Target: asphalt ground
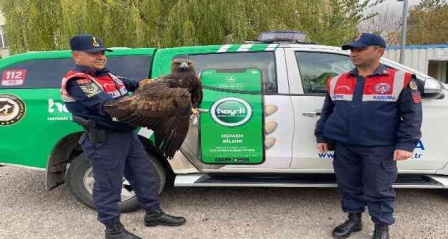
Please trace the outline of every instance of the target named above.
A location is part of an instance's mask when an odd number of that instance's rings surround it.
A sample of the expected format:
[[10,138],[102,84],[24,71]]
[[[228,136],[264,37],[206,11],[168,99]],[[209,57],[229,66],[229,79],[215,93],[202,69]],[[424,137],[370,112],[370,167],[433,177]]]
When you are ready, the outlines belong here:
[[[150,229],[143,225],[144,210],[123,214],[121,220],[127,229],[143,238],[184,239],[255,238],[279,239],[284,238],[331,238],[331,229],[346,219],[340,211],[339,198],[336,189],[292,188],[167,188],[162,195],[163,207],[166,212],[187,217],[188,222],[184,226],[172,228],[159,226]],[[10,166],[0,167],[0,238],[16,239],[65,238],[104,238],[103,232],[104,228],[96,219],[96,212],[76,201],[67,188],[63,186],[47,193],[44,188],[45,172]],[[448,238],[448,191],[436,190],[413,190],[397,190],[396,224],[391,227],[391,238],[435,238],[439,239]],[[373,225],[365,212],[364,217],[364,229],[349,238],[371,238]]]

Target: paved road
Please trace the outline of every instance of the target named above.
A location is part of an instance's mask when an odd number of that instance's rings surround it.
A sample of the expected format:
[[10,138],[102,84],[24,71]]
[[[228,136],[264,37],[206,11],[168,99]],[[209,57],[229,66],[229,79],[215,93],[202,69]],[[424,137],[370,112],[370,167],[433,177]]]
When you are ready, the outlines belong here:
[[[145,238],[182,239],[257,238],[269,239],[296,238],[331,238],[330,230],[345,218],[339,211],[338,195],[335,189],[296,189],[266,188],[212,189],[202,188],[186,189],[172,188],[165,191],[162,198],[165,211],[185,216],[188,220],[186,225],[176,228],[159,227],[145,228],[142,222],[144,214],[142,210],[122,215],[122,221],[126,228]],[[45,172],[8,166],[0,167],[0,238],[16,239],[65,238],[104,238],[102,232],[103,228],[96,220],[96,212],[77,202],[67,188],[61,187],[49,192],[44,190],[44,182]],[[433,190],[398,190],[397,224],[391,227],[391,238],[448,238],[448,192]],[[362,231],[349,238],[361,239],[370,238],[373,226],[370,220],[365,220],[365,227]]]

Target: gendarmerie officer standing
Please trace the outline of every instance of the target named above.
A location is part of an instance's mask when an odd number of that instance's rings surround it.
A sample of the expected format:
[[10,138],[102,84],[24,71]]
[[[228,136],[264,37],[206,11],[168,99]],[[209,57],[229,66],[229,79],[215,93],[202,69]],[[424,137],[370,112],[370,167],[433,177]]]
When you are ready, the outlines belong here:
[[342,50],[350,50],[351,61],[357,67],[350,71],[329,79],[327,83],[328,93],[326,97],[320,118],[317,123],[315,132],[318,150],[325,153],[328,149],[328,142],[334,142],[335,155],[333,163],[341,198],[342,210],[348,214],[348,220],[334,229],[332,235],[336,238],[347,238],[353,232],[362,230],[361,216],[367,206],[372,220],[375,224],[374,239],[389,239],[389,225],[394,223],[395,194],[392,186],[397,177],[397,161],[408,159],[412,157],[412,153],[421,136],[422,112],[421,99],[417,81],[414,75],[388,68],[379,62],[385,50],[386,42],[381,36],[369,33],[363,33],[354,41],[349,44],[342,46]]
[[171,226],[179,226],[186,222],[185,218],[168,215],[161,210],[157,187],[153,173],[153,168],[146,152],[133,127],[124,123],[114,122],[104,109],[106,103],[120,98],[135,90],[139,87],[139,83],[135,81],[116,76],[105,67],[107,60],[104,52],[112,50],[105,48],[100,38],[86,34],[74,36],[70,41],[72,56],[76,65],[75,69],[71,70],[64,76],[61,86],[61,96],[65,103],[67,108],[84,127],[86,131],[79,140],[85,154],[89,159],[95,179],[93,191],[94,204],[98,213],[98,220],[106,226],[105,235],[107,239],[115,239],[140,238],[127,231],[120,222],[120,213],[118,204],[121,195],[123,175],[130,182],[135,192],[141,207],[146,210],[144,221],[146,226],[166,225]]

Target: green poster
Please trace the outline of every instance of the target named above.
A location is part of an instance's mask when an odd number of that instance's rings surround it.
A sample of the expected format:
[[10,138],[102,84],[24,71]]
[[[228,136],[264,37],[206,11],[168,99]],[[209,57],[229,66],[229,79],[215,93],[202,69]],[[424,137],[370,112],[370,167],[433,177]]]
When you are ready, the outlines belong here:
[[252,69],[243,68],[239,69],[209,69],[202,71],[201,78],[204,88],[204,97],[201,106],[202,109],[208,109],[209,113],[202,113],[200,119],[200,129],[201,151],[201,157],[204,163],[215,164],[258,164],[263,162],[264,160],[262,96],[262,72],[258,69]]

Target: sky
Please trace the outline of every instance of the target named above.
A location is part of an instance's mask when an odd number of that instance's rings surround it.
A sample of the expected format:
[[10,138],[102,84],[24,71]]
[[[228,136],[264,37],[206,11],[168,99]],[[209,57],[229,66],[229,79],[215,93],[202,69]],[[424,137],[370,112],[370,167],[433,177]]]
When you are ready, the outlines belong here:
[[[375,11],[379,13],[381,16],[381,13],[383,13],[387,11],[392,11],[400,14],[401,15],[402,14],[403,6],[403,2],[399,2],[396,0],[386,0],[386,1],[378,5],[373,8],[368,10],[367,12]],[[418,4],[422,1],[420,0],[408,0],[408,6],[409,8]]]
[[[380,16],[386,14],[391,15],[397,15],[402,16],[403,6],[403,2],[399,2],[396,0],[386,0],[386,1],[372,8],[367,9],[365,13],[368,13],[377,12]],[[417,5],[422,1],[420,0],[408,0],[408,10],[413,6]]]

